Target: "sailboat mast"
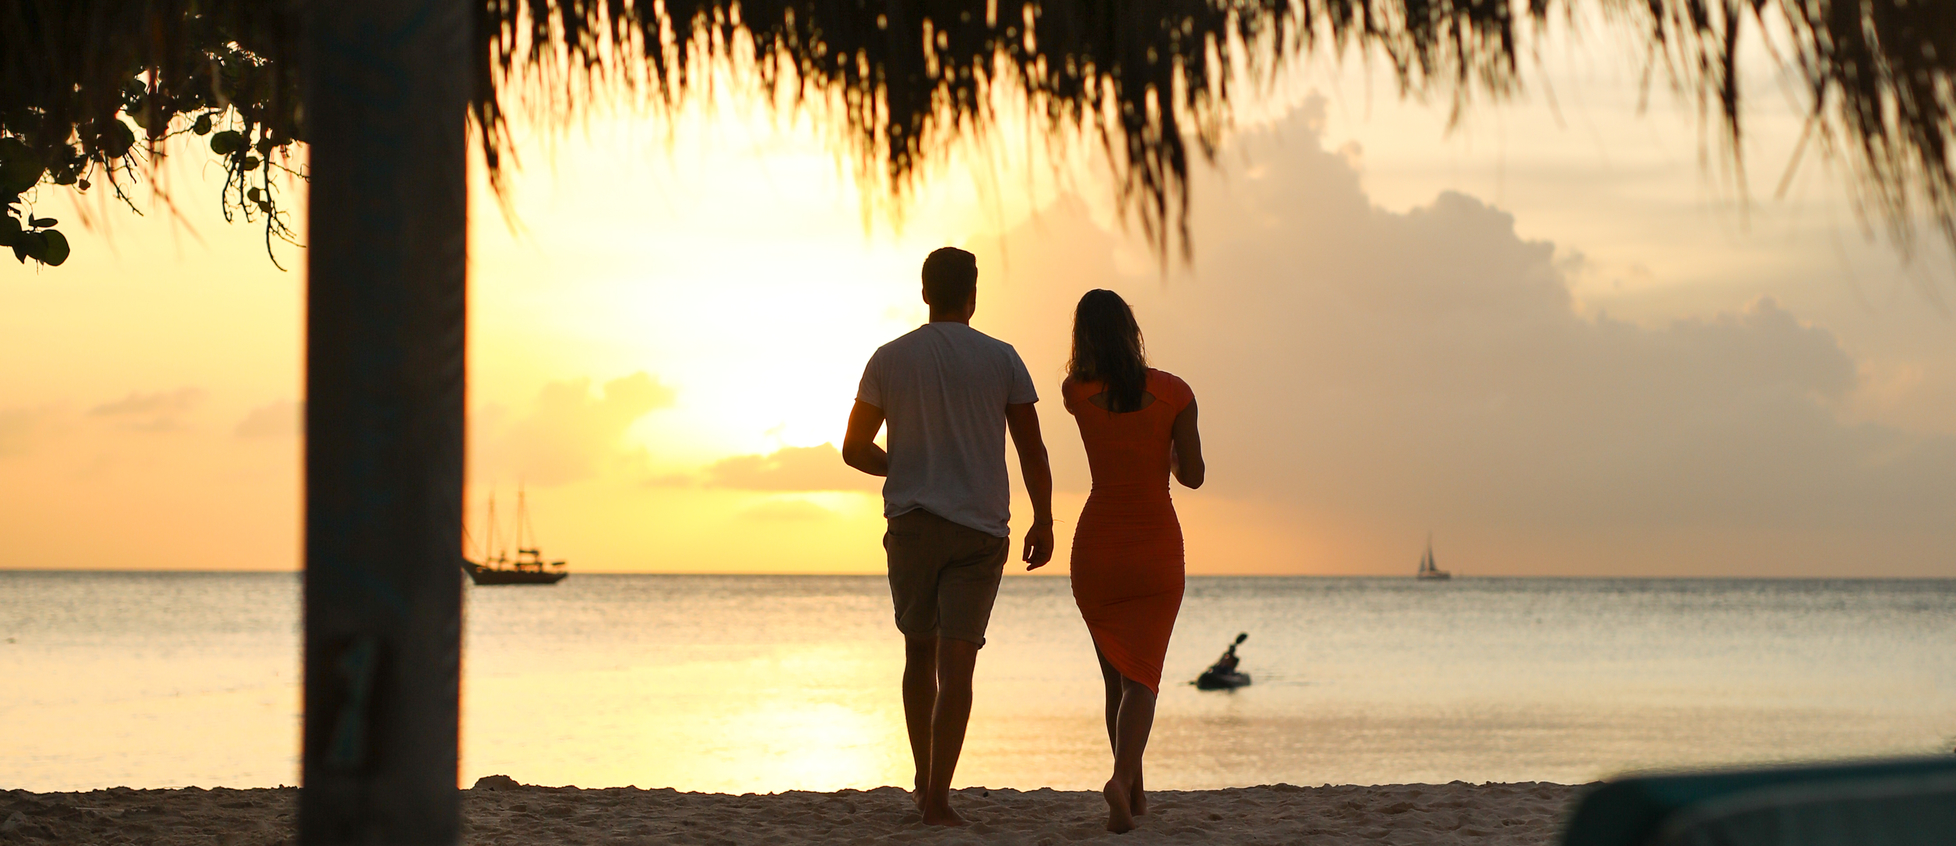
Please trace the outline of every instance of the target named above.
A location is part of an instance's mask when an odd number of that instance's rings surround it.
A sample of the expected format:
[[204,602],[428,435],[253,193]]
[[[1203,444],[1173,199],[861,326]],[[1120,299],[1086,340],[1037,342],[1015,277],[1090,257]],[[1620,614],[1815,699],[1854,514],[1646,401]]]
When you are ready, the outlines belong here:
[[517,547],[519,554],[527,552],[537,555],[536,542],[536,534],[528,513],[524,489],[519,484],[519,499],[517,537]]
[[488,495],[486,520],[487,524],[482,552],[483,562],[487,563],[495,553],[497,536],[497,524],[493,489]]

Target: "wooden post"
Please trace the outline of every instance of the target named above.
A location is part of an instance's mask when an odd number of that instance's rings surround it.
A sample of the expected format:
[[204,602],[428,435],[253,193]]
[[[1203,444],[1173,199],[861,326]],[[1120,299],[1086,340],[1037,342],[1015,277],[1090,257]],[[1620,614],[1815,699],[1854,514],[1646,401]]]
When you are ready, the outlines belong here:
[[298,823],[301,844],[454,844],[459,835],[458,712],[461,621],[460,545],[465,409],[466,107],[469,79],[470,4],[459,0],[310,0],[307,11],[304,125],[310,149],[306,422],[304,708],[302,783]]

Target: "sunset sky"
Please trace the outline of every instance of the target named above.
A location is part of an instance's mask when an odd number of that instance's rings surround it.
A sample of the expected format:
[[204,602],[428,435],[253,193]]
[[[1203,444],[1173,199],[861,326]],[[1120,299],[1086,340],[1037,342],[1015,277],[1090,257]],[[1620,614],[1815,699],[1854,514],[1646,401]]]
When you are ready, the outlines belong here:
[[[582,572],[879,572],[881,520],[875,481],[845,468],[835,451],[864,361],[877,346],[924,321],[917,266],[933,247],[962,244],[980,255],[979,329],[1016,345],[1043,392],[1040,410],[1057,475],[1061,555],[1089,483],[1077,434],[1056,398],[1072,305],[1088,288],[1113,287],[1135,304],[1154,364],[1188,379],[1201,403],[1210,484],[1177,496],[1194,573],[1410,574],[1430,530],[1441,565],[1463,575],[1956,576],[1956,261],[1929,230],[1909,261],[1857,219],[1837,167],[1811,155],[1775,197],[1799,128],[1800,103],[1764,71],[1753,75],[1744,201],[1688,104],[1659,85],[1639,114],[1640,55],[1605,37],[1549,40],[1519,102],[1477,106],[1449,130],[1447,103],[1401,102],[1382,68],[1312,59],[1242,108],[1219,167],[1196,173],[1193,260],[1163,272],[1149,246],[1114,211],[1103,165],[1086,152],[1054,160],[1014,125],[941,161],[896,217],[863,197],[820,114],[776,115],[746,100],[706,100],[671,118],[619,109],[527,146],[506,217],[486,190],[475,191],[472,256],[470,521],[477,540],[486,496],[506,510],[523,484],[545,552]],[[76,251],[64,268],[0,270],[0,523],[11,569],[296,569],[304,274],[276,270],[254,225],[224,223],[217,212],[218,169],[195,152],[176,156],[161,175],[176,208],[145,199],[143,218],[90,197],[82,207],[45,188],[36,213],[62,218]],[[280,261],[302,269],[303,251],[279,246]]]

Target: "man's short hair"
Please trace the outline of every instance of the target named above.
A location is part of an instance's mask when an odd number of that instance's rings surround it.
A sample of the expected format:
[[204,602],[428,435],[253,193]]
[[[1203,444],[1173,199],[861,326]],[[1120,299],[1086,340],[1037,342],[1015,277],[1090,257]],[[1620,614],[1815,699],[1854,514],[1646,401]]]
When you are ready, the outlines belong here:
[[971,299],[975,290],[978,273],[974,255],[964,250],[952,247],[944,247],[931,252],[922,266],[922,283],[930,303],[939,308],[954,309],[960,307]]

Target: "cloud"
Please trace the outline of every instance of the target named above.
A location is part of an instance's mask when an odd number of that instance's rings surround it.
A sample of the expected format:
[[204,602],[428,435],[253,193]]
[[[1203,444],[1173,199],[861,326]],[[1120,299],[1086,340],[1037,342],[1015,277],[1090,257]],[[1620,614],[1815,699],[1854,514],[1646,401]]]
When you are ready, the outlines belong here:
[[132,392],[123,399],[97,405],[88,412],[91,416],[111,418],[122,428],[139,431],[165,432],[184,428],[180,417],[191,412],[204,399],[205,391],[194,387],[186,387],[177,390],[148,393]]
[[620,442],[627,429],[645,414],[674,405],[677,392],[642,371],[604,384],[600,392],[593,393],[589,378],[549,383],[540,392],[530,415],[514,422],[492,442],[487,455],[490,464],[533,485],[548,486],[581,480],[597,475],[607,463],[627,457]]
[[304,403],[291,400],[280,400],[251,410],[234,429],[235,438],[252,440],[296,437],[303,432]]
[[[1135,306],[1157,365],[1189,379],[1200,403],[1212,489],[1223,495],[1281,503],[1369,535],[1373,549],[1431,527],[1471,527],[1536,569],[1634,571],[1632,558],[1673,555],[1680,569],[1717,566],[1711,556],[1746,538],[1827,535],[1835,542],[1764,566],[1813,567],[1846,548],[1892,571],[1916,566],[1926,538],[1947,544],[1956,503],[1956,439],[1843,421],[1842,408],[1860,386],[1860,364],[1835,334],[1764,298],[1737,312],[1647,327],[1580,313],[1565,276],[1575,263],[1550,243],[1520,237],[1511,214],[1452,191],[1403,214],[1372,206],[1350,161],[1321,146],[1322,104],[1271,130],[1246,133],[1229,156],[1257,163],[1248,174],[1197,176],[1193,268],[1164,280],[1143,260],[1139,274],[1129,246],[1077,204],[1062,205],[980,252],[1009,281],[982,292],[979,324],[1017,346],[1054,394],[1073,302],[1090,287],[1116,288]],[[1070,422],[1050,403],[1048,428],[1064,488],[1084,489],[1087,478]],[[1594,560],[1553,562],[1547,547],[1530,540],[1552,535],[1592,540]],[[1736,543],[1666,548],[1661,538],[1688,535]],[[1603,538],[1635,541],[1614,549]]]
[[880,491],[881,479],[860,472],[844,464],[838,450],[831,444],[825,443],[814,447],[784,447],[771,454],[735,456],[718,461],[704,469],[701,480],[706,487],[759,491]]

